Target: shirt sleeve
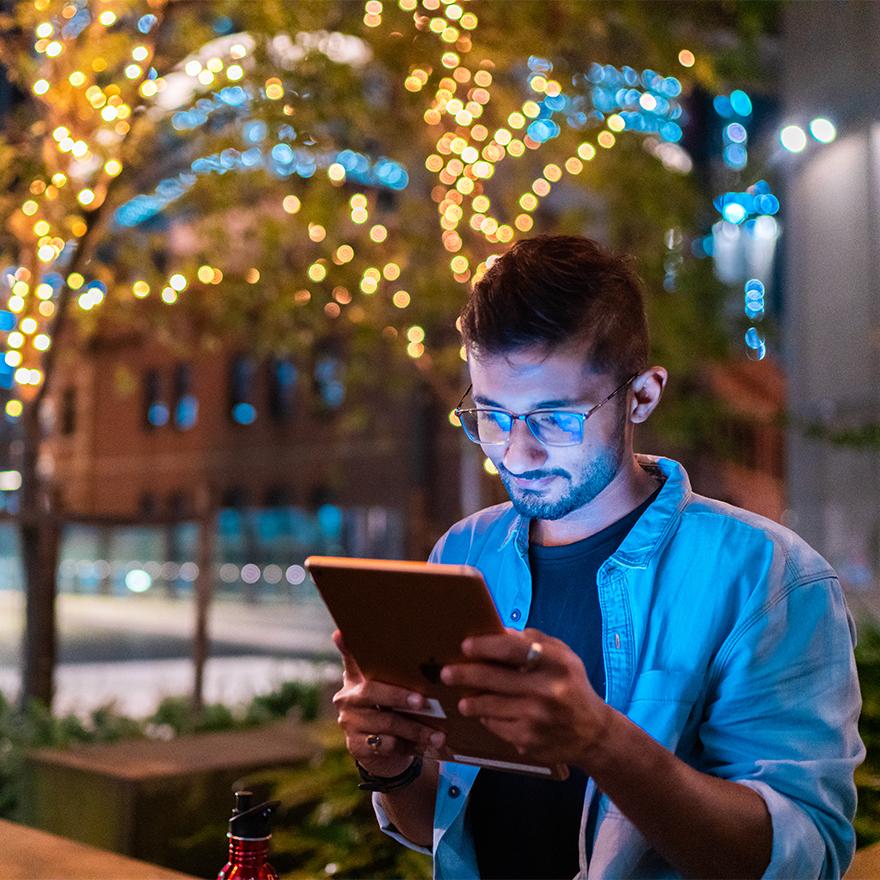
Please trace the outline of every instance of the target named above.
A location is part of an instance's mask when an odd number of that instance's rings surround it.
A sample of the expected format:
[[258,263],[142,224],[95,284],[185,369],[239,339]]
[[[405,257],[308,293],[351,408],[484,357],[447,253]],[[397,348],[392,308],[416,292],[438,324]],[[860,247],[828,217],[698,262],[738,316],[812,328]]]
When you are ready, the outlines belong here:
[[773,845],[765,878],[840,878],[850,863],[856,846],[852,824],[856,805],[854,771],[866,754],[857,729],[861,701],[854,657],[855,631],[837,578],[826,577],[786,587],[736,627],[718,654],[704,722],[699,734],[703,749],[701,770],[752,788],[765,800],[772,821]]

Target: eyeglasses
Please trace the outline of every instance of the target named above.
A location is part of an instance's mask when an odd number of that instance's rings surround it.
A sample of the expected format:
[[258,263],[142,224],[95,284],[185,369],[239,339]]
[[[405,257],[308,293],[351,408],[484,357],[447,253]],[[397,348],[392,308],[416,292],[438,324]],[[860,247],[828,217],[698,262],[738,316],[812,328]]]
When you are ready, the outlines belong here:
[[580,445],[583,441],[585,421],[628,386],[637,377],[637,373],[631,376],[604,399],[585,412],[550,409],[540,409],[520,414],[513,413],[501,408],[472,408],[462,409],[461,405],[473,386],[469,385],[454,411],[468,439],[480,445],[501,445],[508,442],[514,421],[523,420],[535,438],[546,446],[562,447]]

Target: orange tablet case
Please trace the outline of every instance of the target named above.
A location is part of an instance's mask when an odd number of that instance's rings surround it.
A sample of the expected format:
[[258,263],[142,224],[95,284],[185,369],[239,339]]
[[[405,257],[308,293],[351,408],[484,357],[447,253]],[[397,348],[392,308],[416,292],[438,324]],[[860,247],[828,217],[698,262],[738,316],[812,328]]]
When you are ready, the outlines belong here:
[[415,713],[427,724],[447,732],[446,747],[427,755],[440,759],[560,779],[568,775],[564,765],[547,766],[528,761],[513,746],[487,730],[477,719],[459,715],[456,703],[467,691],[441,683],[438,672],[447,663],[465,660],[459,647],[466,636],[505,631],[480,572],[471,566],[402,561],[312,556],[304,562],[343,637],[346,645],[366,677],[411,689],[428,697],[429,709]]

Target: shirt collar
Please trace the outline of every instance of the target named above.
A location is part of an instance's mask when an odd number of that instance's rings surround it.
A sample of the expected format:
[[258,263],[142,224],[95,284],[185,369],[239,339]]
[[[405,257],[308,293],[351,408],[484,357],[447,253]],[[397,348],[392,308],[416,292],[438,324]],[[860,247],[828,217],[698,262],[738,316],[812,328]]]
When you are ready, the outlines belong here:
[[[634,568],[645,568],[671,535],[691,495],[691,488],[688,476],[683,467],[676,461],[666,458],[637,454],[636,459],[641,467],[662,481],[662,487],[657,497],[626,537],[612,557],[622,565]],[[513,518],[501,545],[502,549],[512,542],[521,556],[527,558],[528,550],[530,519],[517,514]]]

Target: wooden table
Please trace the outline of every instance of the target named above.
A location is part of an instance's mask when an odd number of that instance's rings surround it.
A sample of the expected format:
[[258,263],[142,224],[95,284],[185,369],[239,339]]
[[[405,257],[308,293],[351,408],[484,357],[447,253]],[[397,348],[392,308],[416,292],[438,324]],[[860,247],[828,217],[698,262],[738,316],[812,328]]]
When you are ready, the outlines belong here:
[[8,821],[0,820],[0,876],[7,880],[104,880],[109,877],[115,880],[194,880],[191,876],[149,864]]

